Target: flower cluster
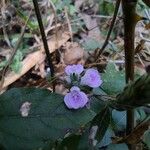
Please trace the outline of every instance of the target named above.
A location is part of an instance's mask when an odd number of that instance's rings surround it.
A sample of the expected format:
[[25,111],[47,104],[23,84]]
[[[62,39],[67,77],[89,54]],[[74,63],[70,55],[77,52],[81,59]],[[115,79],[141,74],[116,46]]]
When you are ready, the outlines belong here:
[[66,105],[69,109],[76,109],[84,107],[87,103],[88,101],[88,97],[85,93],[81,91],[79,87],[86,86],[93,88],[99,87],[102,83],[102,81],[100,75],[98,71],[92,68],[90,69],[84,70],[84,67],[80,64],[76,65],[70,65],[65,68],[66,77],[66,81],[70,84],[72,85],[72,86],[69,93],[66,94],[64,98],[64,101]]

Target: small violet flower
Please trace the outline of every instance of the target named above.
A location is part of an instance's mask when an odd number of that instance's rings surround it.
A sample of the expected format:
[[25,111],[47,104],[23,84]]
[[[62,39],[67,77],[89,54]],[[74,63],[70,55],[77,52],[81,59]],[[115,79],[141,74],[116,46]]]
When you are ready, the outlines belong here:
[[99,87],[102,83],[102,81],[100,75],[98,71],[94,69],[88,69],[85,73],[84,75],[81,79],[81,85],[86,85],[93,88]]
[[69,76],[74,73],[75,74],[80,75],[83,71],[84,69],[82,65],[80,64],[76,64],[78,65],[68,65],[65,69],[65,73]]
[[73,86],[70,90],[70,93],[66,94],[65,98],[64,96],[64,101],[66,105],[69,109],[78,109],[83,107],[87,104],[88,100],[88,98],[86,94],[84,92],[80,91],[80,90],[77,86]]

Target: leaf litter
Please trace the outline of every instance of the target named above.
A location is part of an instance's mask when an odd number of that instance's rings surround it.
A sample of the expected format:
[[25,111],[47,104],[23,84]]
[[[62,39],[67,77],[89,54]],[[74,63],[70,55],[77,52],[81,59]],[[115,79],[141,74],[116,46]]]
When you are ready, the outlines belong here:
[[[55,67],[55,74],[60,80],[60,82],[56,83],[56,92],[63,94],[67,94],[67,90],[61,82],[61,77],[64,73],[64,69],[66,65],[73,64],[82,64],[87,67],[91,67],[92,66],[97,67],[100,72],[104,73],[109,62],[113,62],[122,72],[124,67],[123,36],[122,37],[123,32],[121,29],[123,28],[121,16],[119,16],[111,37],[107,46],[104,52],[97,62],[95,59],[96,50],[101,48],[104,42],[112,17],[108,11],[105,15],[98,9],[98,5],[86,0],[81,0],[71,1],[67,7],[72,9],[73,14],[69,14],[67,19],[63,8],[58,9],[57,3],[53,3],[56,7],[57,17],[54,13],[50,3],[46,0],[39,3],[47,37],[50,51],[52,55],[52,60]],[[33,86],[52,89],[52,86],[47,77],[47,70],[48,66],[46,58],[45,59],[44,49],[39,31],[38,26],[34,12],[32,12],[31,18],[27,26],[21,47],[18,49],[24,55],[18,63],[22,65],[18,74],[10,66],[4,79],[3,88],[20,87]],[[25,20],[33,6],[31,2],[24,0],[22,0],[18,3],[11,3],[7,2],[4,8],[4,20],[2,20],[2,14],[0,11],[0,73],[11,54],[11,49],[3,35],[3,28],[6,28],[10,43],[12,44],[13,40],[18,38],[18,34],[20,34],[22,28],[25,24]],[[137,48],[137,52],[135,55],[135,69],[137,74],[141,75],[146,72],[145,67],[150,66],[150,45],[149,34],[150,36],[149,24],[146,24],[143,20],[136,26],[135,47]],[[28,115],[31,103],[27,102],[20,109],[22,116]],[[70,24],[72,28],[73,32],[72,34],[69,28]],[[58,19],[57,24],[55,24],[55,16]],[[70,23],[66,23],[68,18]],[[145,41],[141,44],[141,39]],[[71,34],[73,39],[71,42]],[[71,3],[73,6],[69,7]]]

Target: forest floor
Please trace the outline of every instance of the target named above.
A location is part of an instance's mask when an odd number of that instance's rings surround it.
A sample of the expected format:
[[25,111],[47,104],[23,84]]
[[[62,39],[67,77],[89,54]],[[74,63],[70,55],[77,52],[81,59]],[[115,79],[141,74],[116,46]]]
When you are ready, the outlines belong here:
[[[0,72],[2,84],[1,87],[1,93],[13,87],[35,87],[46,88],[52,91],[53,89],[51,82],[53,80],[62,78],[64,74],[64,69],[67,65],[74,64],[82,64],[85,68],[96,67],[100,73],[104,73],[108,63],[114,63],[118,68],[118,70],[124,71],[125,64],[123,30],[123,18],[121,8],[120,9],[114,26],[106,47],[99,56],[98,53],[103,45],[104,43],[113,18],[113,14],[115,7],[115,1],[101,2],[82,0],[55,0],[51,1],[47,0],[39,0],[39,4],[48,44],[51,55],[52,63],[54,66],[54,72],[55,78],[49,80],[50,76],[50,70],[45,53],[41,36],[32,1],[25,0],[21,0],[18,2],[12,0],[12,2],[6,2],[4,1],[0,2],[0,6],[1,10],[0,15]],[[148,20],[142,20],[137,24],[135,32],[135,74],[138,76],[143,75],[148,70],[150,63],[150,24],[148,23],[150,20],[150,10],[140,1],[137,8],[139,15],[144,16]],[[67,91],[64,85],[60,82],[56,80],[55,85],[55,92],[63,94],[66,94]]]
[[[97,67],[100,72],[103,72],[107,63],[112,61],[121,68],[124,68],[123,33],[123,24],[121,10],[120,10],[110,38],[108,41],[108,45],[97,60],[97,52],[102,47],[109,29],[114,9],[114,2],[104,3],[100,4],[83,0],[82,1],[78,0],[74,2],[70,0],[63,2],[62,1],[53,3],[46,0],[40,2],[39,5],[41,12],[50,51],[55,69],[55,76],[60,76],[64,71],[64,67],[69,64],[75,64],[80,63],[87,67]],[[26,86],[45,86],[45,77],[48,75],[49,69],[46,59],[39,29],[37,20],[34,11],[32,2],[21,0],[20,2],[16,2],[1,4],[0,27],[0,70],[4,69],[12,53],[12,52],[21,36],[21,33],[30,14],[30,18],[28,22],[19,46],[15,52],[15,56],[8,66],[4,79],[3,88]],[[138,73],[142,75],[145,71],[145,67],[150,64],[150,45],[149,34],[150,36],[149,26],[145,22],[147,21],[140,21],[136,27],[135,38],[135,45],[136,49],[135,58],[135,66]],[[150,19],[150,10],[143,7],[140,3],[138,7],[140,13]],[[63,90],[62,88],[57,90]]]

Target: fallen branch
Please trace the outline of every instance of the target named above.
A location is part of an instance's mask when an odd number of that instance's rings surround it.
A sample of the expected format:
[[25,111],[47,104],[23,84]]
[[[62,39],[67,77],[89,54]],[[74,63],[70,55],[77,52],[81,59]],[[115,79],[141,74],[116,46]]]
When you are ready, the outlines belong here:
[[[2,88],[3,89],[5,88],[17,80],[27,72],[39,62],[40,62],[43,57],[45,57],[44,49],[43,45],[39,50],[28,55],[26,57],[22,62],[22,67],[20,73],[16,74],[18,73],[13,72],[13,71],[9,73],[5,76],[4,81]],[[57,48],[55,43],[56,41],[56,40],[55,36],[51,38],[50,39],[48,42],[49,48],[50,46],[49,50],[50,48],[50,53],[54,52],[54,51],[60,47],[70,39],[70,36],[68,32],[64,32],[63,34],[59,35],[58,39],[59,43]]]

